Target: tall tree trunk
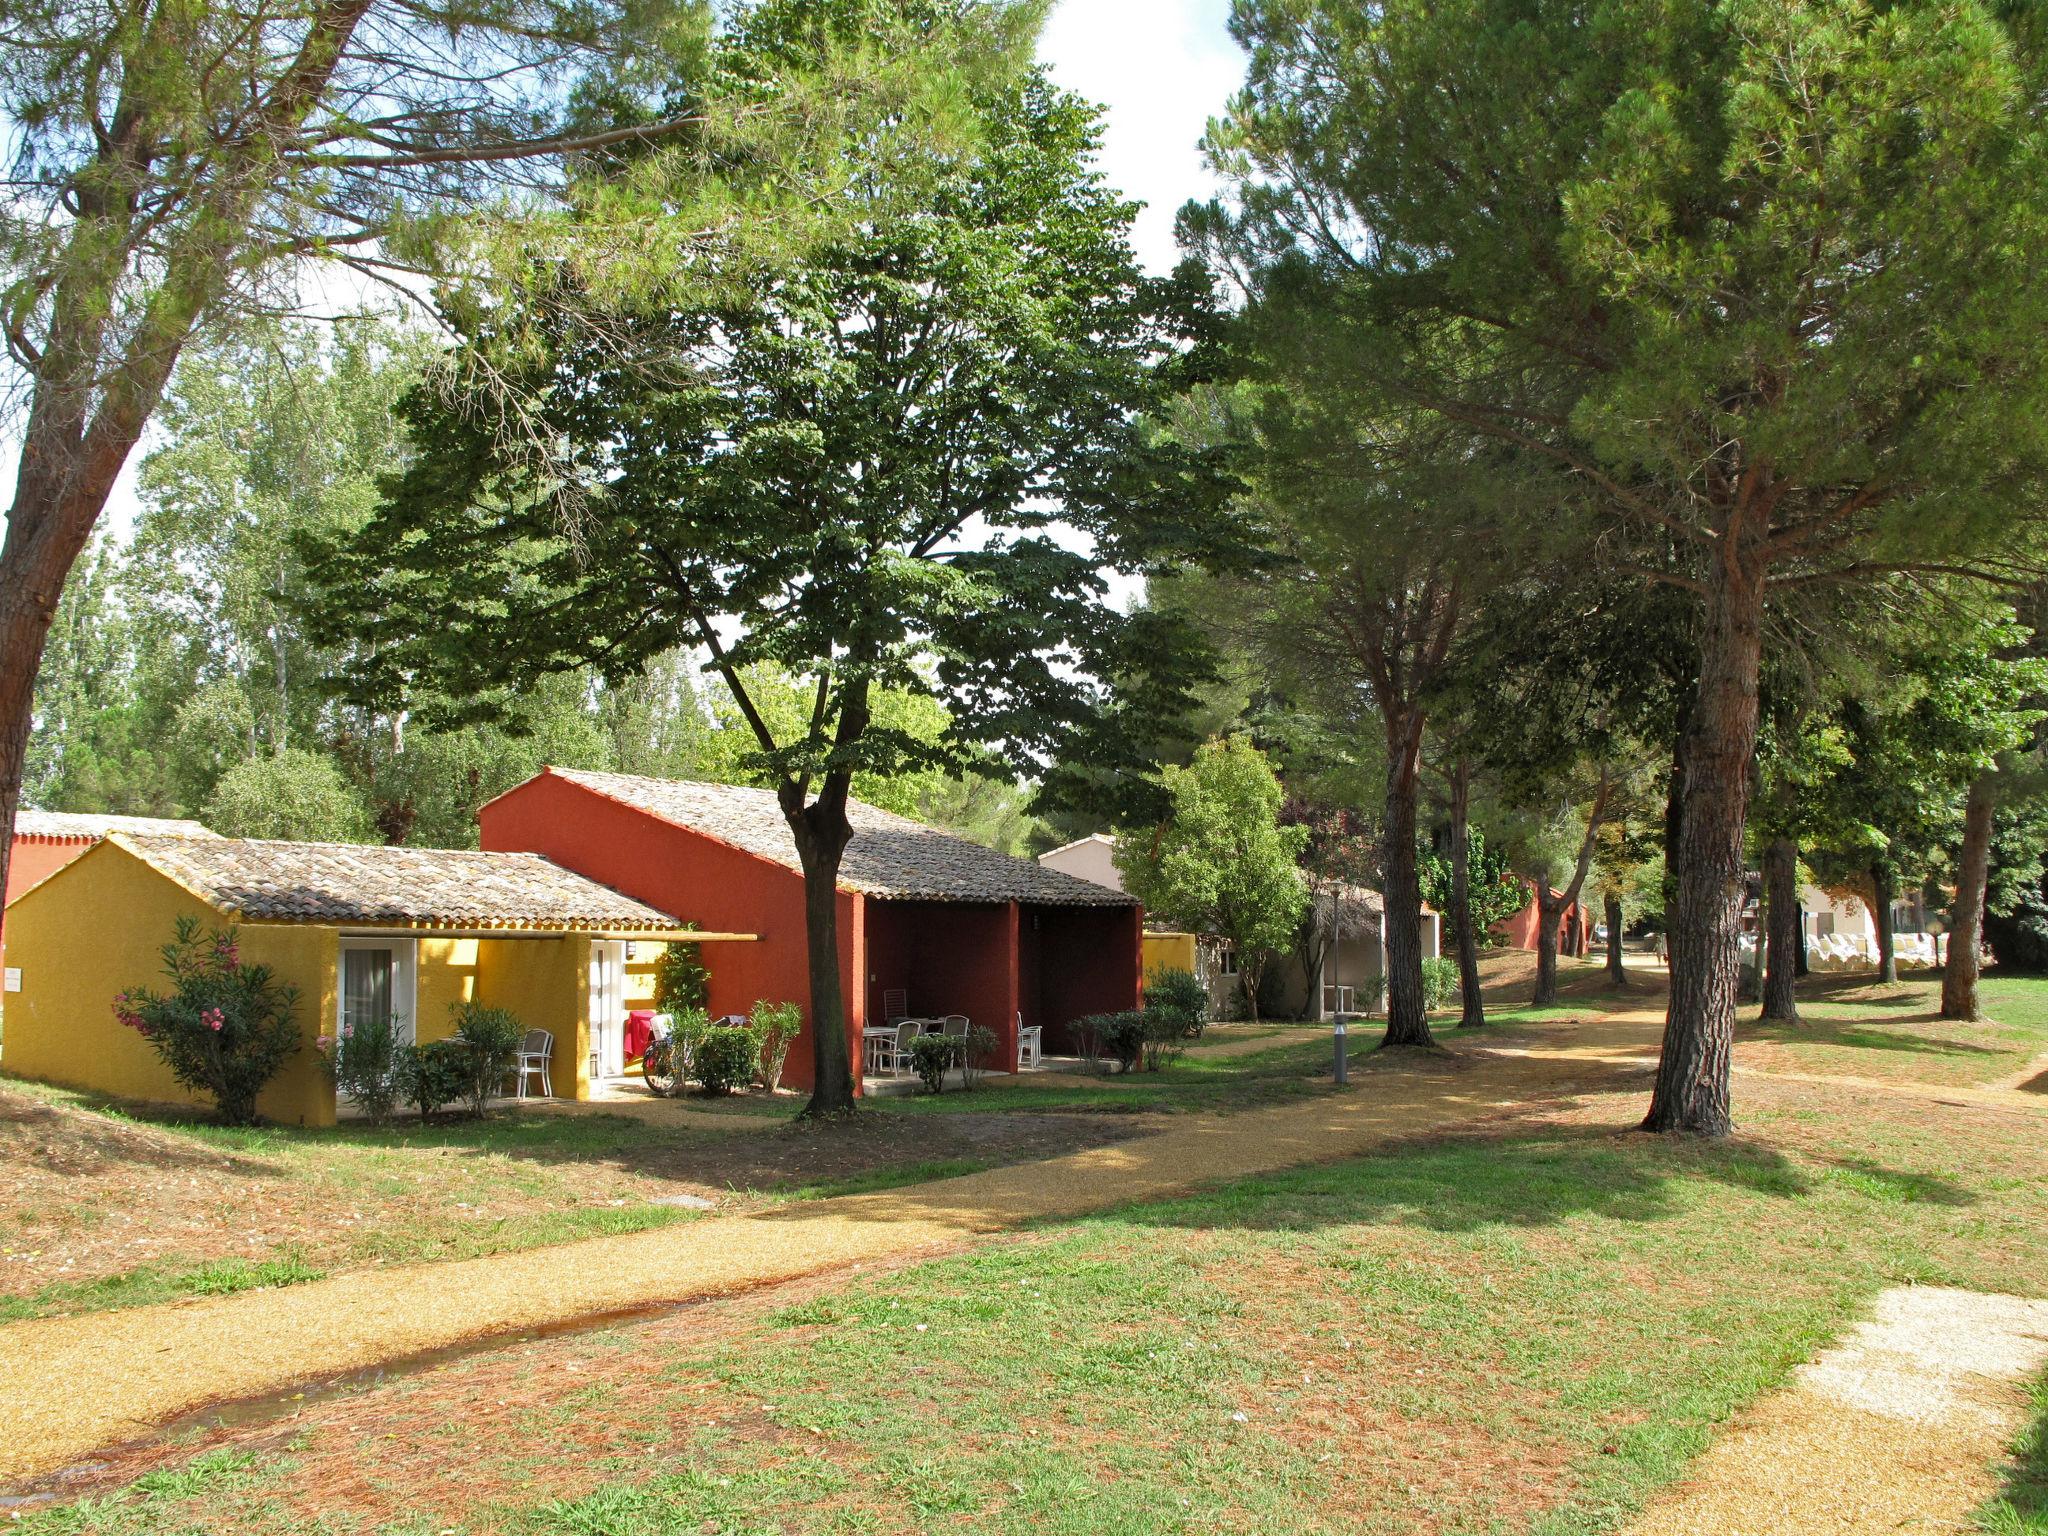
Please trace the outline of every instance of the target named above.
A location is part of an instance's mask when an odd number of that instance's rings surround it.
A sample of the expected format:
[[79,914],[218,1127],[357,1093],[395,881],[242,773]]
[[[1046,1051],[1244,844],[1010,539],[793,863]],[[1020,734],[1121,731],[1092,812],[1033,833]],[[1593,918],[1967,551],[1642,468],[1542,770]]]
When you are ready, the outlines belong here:
[[1801,928],[1797,896],[1797,846],[1790,838],[1776,838],[1767,845],[1764,854],[1764,887],[1767,954],[1761,1013],[1763,1020],[1784,1023],[1798,1023],[1795,987],[1796,962],[1794,956]]
[[1435,1046],[1424,1005],[1422,975],[1421,895],[1416,845],[1423,717],[1418,709],[1402,710],[1383,704],[1388,748],[1385,828],[1383,914],[1386,953],[1388,1013],[1383,1045]]
[[1612,985],[1618,988],[1626,988],[1627,980],[1622,939],[1623,907],[1619,896],[1610,890],[1604,896],[1604,919],[1607,930],[1607,975]]
[[1460,757],[1451,777],[1451,855],[1453,884],[1451,912],[1460,974],[1461,1027],[1481,1027],[1486,1023],[1477,956],[1478,949],[1470,895],[1469,834],[1470,762]]
[[1670,922],[1670,1000],[1657,1077],[1645,1130],[1719,1136],[1731,1130],[1730,1074],[1745,866],[1743,843],[1758,725],[1758,680],[1765,595],[1764,518],[1738,508],[1719,541],[1704,606],[1699,687],[1682,746],[1683,775]]
[[[1612,784],[1604,767],[1591,805],[1570,883],[1563,892],[1552,896],[1548,865],[1538,872],[1536,881],[1539,919],[1538,973],[1533,1006],[1546,1006],[1556,1003],[1559,926],[1564,914],[1571,913],[1575,930],[1578,922],[1577,905],[1590,869],[1598,832],[1603,821]],[[1584,952],[1580,935],[1574,934],[1575,954]]]
[[1537,972],[1532,1005],[1547,1006],[1556,1002],[1560,918],[1563,902],[1552,894],[1551,868],[1546,864],[1533,873],[1537,914]]
[[1958,865],[1958,883],[1942,985],[1941,1018],[1974,1022],[1982,1017],[1978,991],[1989,857],[1996,801],[1996,781],[1993,773],[1985,773],[1972,784],[1966,804],[1963,839]]
[[792,813],[785,785],[784,811],[796,842],[803,871],[814,1086],[804,1114],[813,1117],[853,1111],[855,1103],[837,925],[837,875],[851,831],[845,808],[845,788],[831,789],[835,774],[813,804],[801,807],[801,790],[796,793],[798,808]]
[[137,434],[101,440],[53,444],[46,440],[59,432],[42,421],[46,396],[39,391],[24,441],[4,543],[0,545],[0,890],[5,887],[32,723],[35,687],[49,632],[57,614],[69,572],[84,549]]
[[1895,878],[1888,863],[1879,859],[1871,868],[1873,895],[1873,918],[1878,956],[1879,979],[1885,983],[1896,983],[1898,979],[1893,914],[1893,904],[1896,892]]

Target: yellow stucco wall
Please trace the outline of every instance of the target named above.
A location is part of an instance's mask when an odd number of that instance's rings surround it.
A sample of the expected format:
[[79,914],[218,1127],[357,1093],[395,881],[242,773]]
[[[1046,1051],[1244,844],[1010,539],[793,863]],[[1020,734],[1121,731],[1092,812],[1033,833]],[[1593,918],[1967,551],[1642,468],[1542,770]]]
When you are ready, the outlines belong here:
[[579,935],[558,938],[485,940],[477,946],[475,997],[484,1004],[510,1009],[526,1029],[546,1029],[555,1036],[550,1068],[551,1084],[557,1097],[590,1098],[588,1009],[590,939]]
[[1197,971],[1197,941],[1195,935],[1187,933],[1160,933],[1146,932],[1142,941],[1142,959],[1144,974],[1148,980],[1161,970],[1178,969],[1193,973]]
[[[22,895],[7,911],[8,965],[21,971],[21,991],[9,995],[0,1071],[139,1100],[203,1104],[207,1101],[179,1086],[145,1039],[114,1020],[111,1000],[121,989],[162,988],[160,947],[170,939],[174,918],[191,914],[210,927],[227,925],[219,914],[114,842],[103,842],[47,881]],[[239,931],[244,962],[265,965],[299,990],[298,1020],[303,1044],[258,1099],[259,1113],[277,1122],[321,1125],[333,1123],[333,1092],[312,1042],[334,1016],[337,934],[332,928],[248,924]]]
[[481,949],[486,942],[475,939],[421,938],[417,946],[415,1039],[422,1044],[454,1033],[453,1005],[476,999]]

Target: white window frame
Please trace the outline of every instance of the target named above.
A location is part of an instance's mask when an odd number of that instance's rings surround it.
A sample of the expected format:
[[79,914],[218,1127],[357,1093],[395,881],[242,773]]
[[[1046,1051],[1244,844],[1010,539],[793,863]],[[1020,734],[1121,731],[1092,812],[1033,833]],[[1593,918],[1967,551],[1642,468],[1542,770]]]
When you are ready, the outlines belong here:
[[371,934],[341,937],[337,956],[335,1034],[337,1039],[341,1038],[346,1004],[346,966],[343,957],[347,952],[389,950],[392,955],[391,1004],[397,1036],[403,1044],[417,1043],[417,939],[408,937],[382,937]]

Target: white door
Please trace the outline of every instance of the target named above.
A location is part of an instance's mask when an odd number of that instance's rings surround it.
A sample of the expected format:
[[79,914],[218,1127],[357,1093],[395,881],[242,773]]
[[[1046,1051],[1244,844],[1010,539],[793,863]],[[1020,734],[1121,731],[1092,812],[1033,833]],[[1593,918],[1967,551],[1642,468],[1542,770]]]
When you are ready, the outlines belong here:
[[624,1048],[624,942],[599,940],[592,943],[589,987],[593,1077],[615,1077],[623,1075],[625,1069]]
[[415,1002],[415,941],[410,939],[344,938],[340,941],[337,1032],[344,1036],[351,1034],[358,1023],[374,1020],[388,1021],[398,1042],[411,1045],[416,1037]]

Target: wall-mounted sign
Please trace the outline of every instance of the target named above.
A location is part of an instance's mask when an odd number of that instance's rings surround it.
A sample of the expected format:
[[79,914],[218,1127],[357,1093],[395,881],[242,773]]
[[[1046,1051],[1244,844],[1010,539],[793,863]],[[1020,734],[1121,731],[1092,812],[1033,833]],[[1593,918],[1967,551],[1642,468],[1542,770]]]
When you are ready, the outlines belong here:
[[17,967],[7,967],[4,972],[4,991],[9,992],[21,992],[21,970]]

